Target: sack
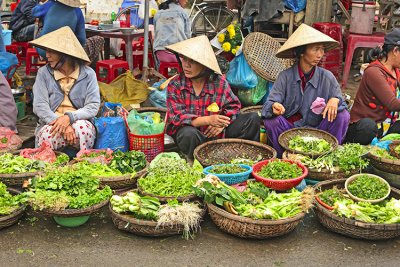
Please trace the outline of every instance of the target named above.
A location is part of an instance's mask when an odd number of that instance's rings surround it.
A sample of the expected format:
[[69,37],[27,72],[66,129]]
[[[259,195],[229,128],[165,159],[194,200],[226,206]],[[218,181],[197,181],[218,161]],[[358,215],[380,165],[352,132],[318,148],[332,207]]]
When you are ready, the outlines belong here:
[[118,103],[110,103],[106,102],[102,110],[102,117],[98,118],[95,118],[94,123],[97,133],[96,141],[94,147],[96,149],[101,149],[108,148],[114,150],[120,150],[123,152],[129,151],[129,144],[128,135],[124,118],[126,112],[122,109],[122,105]]
[[17,149],[21,146],[23,142],[22,140],[15,132],[10,129],[6,127],[0,127],[0,150],[6,149],[13,150]]
[[160,114],[156,112],[147,112],[139,113],[133,109],[129,114],[127,119],[128,123],[131,133],[138,135],[150,135],[159,134],[164,131],[165,123],[160,116]]
[[17,56],[11,53],[5,52],[0,52],[0,70],[3,74],[5,78],[6,76],[7,78],[12,77],[15,71],[15,69],[13,73],[10,73],[10,76],[8,77],[7,76],[9,68],[14,65],[18,65],[18,60]]
[[44,141],[39,148],[31,149],[24,149],[20,152],[20,156],[30,159],[42,161],[51,163],[55,162],[57,157],[55,153],[52,149],[50,145],[47,141]]
[[251,89],[257,86],[258,80],[256,73],[251,69],[245,58],[243,53],[233,59],[230,63],[229,70],[226,75],[227,80],[231,86],[236,88],[243,89]]
[[294,12],[297,13],[305,9],[307,2],[307,0],[284,0],[284,3],[286,7],[290,9]]
[[131,71],[127,71],[126,73],[122,74],[109,84],[99,82],[100,91],[102,98],[103,96],[104,101],[116,103],[120,103],[124,106],[127,106],[131,104],[139,104],[143,102],[147,99],[148,95],[148,84],[139,80],[135,79]]

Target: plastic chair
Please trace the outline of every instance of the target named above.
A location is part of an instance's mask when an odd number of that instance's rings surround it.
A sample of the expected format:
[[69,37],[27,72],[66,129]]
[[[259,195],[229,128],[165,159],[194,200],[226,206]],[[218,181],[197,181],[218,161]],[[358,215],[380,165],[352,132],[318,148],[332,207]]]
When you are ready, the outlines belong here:
[[25,61],[26,59],[27,49],[28,51],[29,46],[30,46],[28,42],[14,42],[10,45],[14,45],[17,46],[18,50],[18,54],[17,55],[19,62]]
[[37,72],[39,68],[40,67],[46,65],[46,62],[40,61],[40,57],[35,48],[28,48],[26,54],[26,75],[30,75],[33,72]]
[[373,48],[384,43],[384,33],[375,33],[371,35],[362,35],[349,33],[347,39],[347,45],[343,75],[342,84],[342,89],[346,88],[353,56],[355,49],[360,47],[367,48]]
[[[114,59],[111,59],[107,60],[102,60],[97,62],[96,67],[96,72],[97,80],[101,82],[109,83],[113,81],[118,75],[118,73],[117,73],[119,69],[129,70],[129,67],[128,62],[122,60]],[[100,77],[100,70],[102,69],[106,69],[107,71],[107,77],[104,78]]]
[[182,71],[180,64],[177,62],[160,62],[159,66],[159,70],[158,70],[164,77],[169,78],[169,69],[175,69],[179,72],[183,72]]

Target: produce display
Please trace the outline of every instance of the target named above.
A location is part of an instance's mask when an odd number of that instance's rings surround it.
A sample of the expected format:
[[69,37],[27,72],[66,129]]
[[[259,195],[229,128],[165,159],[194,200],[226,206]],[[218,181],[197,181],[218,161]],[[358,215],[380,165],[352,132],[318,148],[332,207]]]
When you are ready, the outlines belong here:
[[333,189],[329,189],[322,192],[318,196],[322,202],[326,203],[328,206],[333,207],[336,201],[342,200],[348,198],[348,196],[344,194],[347,192],[343,189],[339,189],[336,187],[331,188]]
[[161,204],[157,198],[146,196],[140,196],[134,192],[128,192],[126,195],[122,196],[117,195],[113,195],[110,200],[111,205],[113,210],[118,213],[131,213],[136,217],[134,218],[149,220],[157,220],[157,212]]
[[377,157],[386,159],[395,160],[399,160],[399,159],[391,155],[390,154],[386,149],[381,148],[377,147],[373,147],[370,151],[371,154]]
[[330,151],[332,148],[331,144],[326,141],[326,140],[312,136],[303,136],[297,135],[289,141],[289,147],[290,149],[302,152],[309,153],[322,153]]
[[21,207],[21,206],[25,201],[25,196],[21,194],[17,195],[13,195],[7,191],[7,189],[6,185],[0,182],[0,216],[3,216],[8,215],[12,213],[16,210]]
[[231,165],[213,165],[211,169],[209,171],[210,173],[219,174],[232,174],[241,173],[247,171],[246,169],[238,165],[233,165],[229,164]]
[[28,159],[21,156],[14,155],[9,153],[5,153],[5,154],[0,155],[0,173],[5,174],[23,173],[30,172],[35,172],[41,170],[43,170],[47,165],[47,163],[40,161]]
[[192,168],[184,159],[180,159],[165,157],[160,157],[156,162],[156,164],[151,163],[150,165],[149,172],[146,177],[140,178],[138,181],[138,185],[144,192],[159,196],[179,197],[191,195],[193,194],[193,186],[196,182],[198,180],[204,176],[202,166],[196,160],[194,163]]
[[367,175],[361,175],[351,182],[347,187],[350,193],[359,198],[367,200],[374,200],[382,198],[387,195],[389,189],[386,183],[384,183],[381,179]]
[[119,170],[122,174],[131,173],[135,173],[145,168],[147,163],[144,153],[139,151],[131,151],[125,152],[125,153],[118,150],[112,154],[113,157],[109,165],[109,167],[115,170]]
[[303,171],[297,164],[284,161],[277,160],[271,161],[266,165],[265,164],[257,174],[262,177],[277,180],[283,180],[295,178],[300,177],[303,173]]
[[82,161],[72,165],[73,168],[77,170],[81,170],[83,171],[91,174],[91,176],[98,177],[103,177],[118,176],[122,175],[122,172],[117,169],[112,168],[109,166],[105,164],[99,163],[91,163],[86,161]]
[[85,169],[81,169],[70,166],[66,166],[58,169],[48,169],[44,176],[32,179],[29,191],[25,193],[28,198],[29,204],[36,210],[40,210],[47,209],[57,211],[67,209],[83,209],[95,205],[108,199],[112,194],[111,189],[107,186],[100,190],[99,187],[99,180],[93,177],[91,172]]

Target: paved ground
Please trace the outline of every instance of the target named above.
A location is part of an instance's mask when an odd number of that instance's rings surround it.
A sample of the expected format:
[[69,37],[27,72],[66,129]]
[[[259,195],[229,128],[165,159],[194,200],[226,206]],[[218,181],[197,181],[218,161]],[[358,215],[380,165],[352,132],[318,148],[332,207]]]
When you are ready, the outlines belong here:
[[1,230],[0,241],[0,261],[2,266],[183,266],[398,266],[400,239],[380,242],[355,240],[329,232],[319,224],[313,213],[308,214],[303,224],[299,225],[294,232],[286,236],[267,240],[245,240],[230,236],[218,230],[208,217],[202,225],[202,232],[197,235],[194,240],[185,241],[180,236],[165,238],[146,238],[133,235],[117,230],[110,219],[107,209],[91,218],[87,224],[77,228],[65,228],[57,226],[52,219],[39,218],[27,216],[17,225]]

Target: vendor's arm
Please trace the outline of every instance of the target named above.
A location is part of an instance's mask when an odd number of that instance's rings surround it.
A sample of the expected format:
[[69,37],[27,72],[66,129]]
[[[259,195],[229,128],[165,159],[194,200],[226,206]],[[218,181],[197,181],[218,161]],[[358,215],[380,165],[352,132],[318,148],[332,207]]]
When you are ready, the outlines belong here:
[[35,19],[36,18],[44,19],[49,9],[54,3],[53,1],[47,1],[46,3],[42,4],[37,4],[32,10],[32,15]]
[[[264,103],[262,111],[262,117],[268,119],[277,116],[277,111],[280,110],[281,115],[285,113],[285,108],[282,104],[285,96],[286,94],[286,77],[285,72],[281,72],[278,77],[271,90],[269,94],[266,102]],[[274,103],[278,103],[282,105],[279,105]],[[275,112],[274,114],[274,110],[275,108]]]
[[33,0],[28,0],[24,6],[23,10],[21,10],[24,15],[25,15],[26,19],[26,21],[32,24],[36,21],[35,20],[36,17],[34,16],[32,11],[35,6],[37,5],[37,1]]
[[33,103],[33,111],[39,118],[42,121],[46,124],[48,124],[52,122],[59,117],[51,110],[50,105],[49,95],[47,87],[48,86],[45,82],[43,78],[43,72],[48,70],[45,68],[39,68],[37,76],[35,82],[33,86],[33,96],[34,94]]
[[1,72],[0,73],[0,126],[3,127],[7,127],[15,131],[17,130],[16,126],[17,114],[17,110],[16,106],[11,90],[7,81]]
[[337,101],[337,112],[340,112],[346,109],[347,107],[347,105],[343,98],[342,91],[338,82],[337,81],[337,80],[331,72],[328,72],[328,75],[330,75],[329,79],[330,79],[332,85],[330,86],[331,88],[331,92],[329,100],[328,98],[327,106],[331,99],[335,99],[330,103],[336,103]]

